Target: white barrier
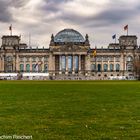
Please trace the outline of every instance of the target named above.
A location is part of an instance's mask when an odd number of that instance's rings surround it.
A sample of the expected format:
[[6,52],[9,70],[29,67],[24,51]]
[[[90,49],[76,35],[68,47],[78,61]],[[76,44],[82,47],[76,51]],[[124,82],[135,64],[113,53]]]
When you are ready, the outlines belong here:
[[22,79],[25,80],[44,80],[49,79],[49,73],[22,73]]
[[17,80],[18,75],[17,77],[18,74],[16,73],[0,73],[0,80]]
[[49,76],[49,73],[22,73],[22,75],[23,77],[28,76],[30,77],[31,75],[31,77],[36,76],[44,76],[42,77],[47,76]]
[[109,78],[107,79],[112,80],[136,80],[134,76],[109,76]]
[[0,73],[0,79],[3,80],[15,80],[19,79],[28,80],[43,80],[47,78],[48,80],[49,74],[50,73],[20,73],[22,74],[16,73]]
[[18,75],[17,73],[0,73],[0,77],[14,77]]

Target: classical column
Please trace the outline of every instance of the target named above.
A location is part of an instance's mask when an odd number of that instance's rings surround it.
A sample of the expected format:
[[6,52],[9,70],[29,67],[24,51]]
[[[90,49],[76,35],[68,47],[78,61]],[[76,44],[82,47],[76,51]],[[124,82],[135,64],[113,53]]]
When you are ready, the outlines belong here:
[[[103,64],[104,66],[104,56],[102,56],[101,67],[101,71],[105,70],[104,69]],[[97,66],[98,68],[98,65]]]
[[[50,61],[48,68],[49,73],[53,75],[53,74],[55,70],[55,58],[52,53],[49,55],[49,63]],[[55,75],[55,74],[54,73],[54,75]]]
[[115,60],[115,56],[113,56],[113,73],[116,69]]
[[[16,55],[14,54],[13,56],[13,60],[10,62],[13,64],[12,67],[12,72],[15,72],[16,70]],[[9,71],[9,68],[8,69]],[[11,69],[10,70],[11,72]]]
[[[32,59],[32,57],[29,58],[29,63],[30,63],[30,72],[32,72],[33,71],[33,68],[32,68],[32,60],[31,59]],[[42,71],[44,71],[44,68],[42,67]],[[44,60],[43,60],[43,64],[42,65],[44,66]],[[44,59],[44,58],[43,58]]]
[[[120,70],[122,73],[122,75],[124,75],[125,69],[125,63],[124,58],[125,60],[124,56],[124,52],[122,50],[120,58],[120,62],[116,62],[115,60],[115,70],[116,68],[116,64],[120,64]],[[116,57],[115,56],[115,58],[116,58]]]
[[[120,71],[121,69],[124,73],[125,68],[124,70],[124,52],[122,52],[120,58]],[[117,62],[116,63],[117,65]]]
[[81,72],[81,55],[79,55],[79,72]]
[[126,56],[125,54],[124,56],[124,71],[128,70],[127,69]]
[[24,59],[24,72],[26,72],[26,65],[25,56]]
[[109,55],[108,60],[108,62],[107,66],[108,64],[107,71],[108,72],[110,72],[110,63],[111,65],[110,60],[111,57]]
[[68,56],[65,56],[66,62],[66,74],[68,74]]
[[86,69],[86,75],[87,75],[89,71],[90,73],[90,68],[91,64],[90,63],[90,56],[86,56],[86,66],[85,71]]
[[16,71],[20,72],[19,71],[19,57],[16,53]]
[[59,74],[63,73],[62,72],[62,56],[60,54],[59,59]]
[[72,73],[75,74],[75,56],[73,54],[72,59]]
[[2,69],[1,69],[3,73],[5,69],[4,67],[5,67],[4,61],[5,59],[5,55],[2,55]]
[[52,62],[52,69],[51,70],[53,74],[54,77],[55,75],[56,70],[55,65],[55,55],[52,55],[52,61],[49,62]]

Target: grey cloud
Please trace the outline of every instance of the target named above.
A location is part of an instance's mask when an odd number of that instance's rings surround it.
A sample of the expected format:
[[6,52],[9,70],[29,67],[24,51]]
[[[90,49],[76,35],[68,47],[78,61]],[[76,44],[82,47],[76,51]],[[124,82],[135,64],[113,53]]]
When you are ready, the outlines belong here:
[[[53,12],[54,13],[58,11],[62,11],[63,9],[64,8],[60,6],[64,3],[70,2],[68,1],[74,1],[72,0],[44,0],[45,4],[41,7],[39,8],[42,10],[49,12]],[[60,7],[62,8],[59,8]]]
[[12,14],[9,12],[8,7],[8,3],[4,1],[0,1],[0,22],[7,22],[11,21],[12,17]]
[[1,0],[0,3],[0,22],[9,22],[13,21],[13,17],[11,12],[10,9],[11,8],[13,7],[18,8],[23,6],[28,2],[30,1],[28,0],[8,0],[10,1]]
[[44,12],[51,13],[53,12],[54,13],[60,10],[59,9],[59,8],[54,5],[55,4],[50,3],[50,4],[45,5],[40,8],[40,9],[44,11]]
[[[110,1],[107,6],[103,8],[101,12],[95,15],[91,15],[90,13],[90,16],[83,15],[79,12],[80,13],[76,13],[74,9],[71,13],[64,10],[65,8],[61,5],[65,6],[65,4],[63,4],[73,0],[44,0],[44,2],[37,5],[35,5],[38,15],[32,15],[34,16],[30,18],[34,20],[34,19],[38,21],[39,22],[29,22],[27,19],[27,22],[23,23],[13,18],[11,11],[11,8],[15,8],[20,14],[20,10],[24,10],[25,9],[21,7],[23,7],[31,0],[0,0],[0,22],[5,22],[9,23],[13,21],[17,24],[21,26],[22,29],[23,27],[23,32],[32,32],[32,34],[37,35],[41,37],[41,35],[44,36],[48,34],[49,37],[52,32],[56,31],[62,27],[62,26],[58,24],[62,24],[67,26],[71,26],[75,25],[83,31],[89,31],[93,29],[94,28],[96,28],[100,31],[96,34],[104,34],[98,29],[102,28],[108,30],[112,29],[108,27],[115,24],[119,25],[123,23],[123,25],[126,21],[133,20],[138,20],[136,19],[135,19],[135,15],[139,16],[140,10],[140,5],[136,5],[136,3],[128,6],[129,2],[120,2],[123,0],[112,1],[110,0]],[[93,5],[93,8],[99,8],[95,5]],[[85,4],[89,4],[91,3],[87,3],[85,0]],[[21,16],[24,16],[24,14],[22,15],[18,14]],[[80,5],[77,5],[77,9],[78,7]],[[50,37],[48,40],[50,41]]]
[[110,23],[116,23],[121,21],[124,20],[128,19],[133,17],[136,11],[127,9],[114,9],[110,8],[112,9],[108,9],[102,12],[94,17],[95,20],[105,20],[109,22]]
[[9,5],[17,8],[25,6],[30,0],[10,0]]
[[71,1],[73,0],[43,0],[47,3],[45,4],[51,3],[56,4],[60,4],[66,2]]
[[[125,20],[133,19],[135,16],[136,15],[140,12],[140,9],[137,8],[137,10],[134,6],[134,8],[123,7],[123,8],[118,6],[114,7],[113,5],[116,5],[111,3],[103,10],[103,11],[95,15],[89,16],[77,15],[74,13],[66,13],[64,12],[60,17],[56,17],[56,18],[61,19],[67,22],[69,22],[75,24],[91,27],[103,27],[115,24],[118,24],[127,21]],[[124,2],[122,5],[126,6],[125,5]]]
[[121,24],[122,22],[127,20],[128,19],[134,18],[132,17],[135,15],[136,11],[132,10],[118,9],[114,9],[110,8],[112,9],[108,9],[100,13],[95,16],[89,18],[90,24],[90,26],[101,27],[107,26],[108,24],[108,26],[114,24],[119,24],[119,23]]
[[89,16],[89,21],[91,21],[89,25],[91,26],[100,27],[105,27],[111,25],[117,24],[121,24],[127,21],[131,20],[135,18],[135,15],[138,15],[140,11],[140,9],[139,9],[134,5],[130,6],[128,3],[121,0],[118,0],[116,4],[116,1],[111,1],[105,9],[101,12],[94,16],[90,17]]

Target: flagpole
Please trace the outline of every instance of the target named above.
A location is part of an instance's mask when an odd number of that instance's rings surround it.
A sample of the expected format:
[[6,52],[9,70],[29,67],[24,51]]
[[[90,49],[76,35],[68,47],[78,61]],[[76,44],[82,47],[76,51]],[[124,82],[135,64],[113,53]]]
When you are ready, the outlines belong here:
[[31,45],[31,34],[29,32],[29,49]]
[[19,40],[21,41],[21,33],[19,36]]
[[12,36],[12,28],[10,31],[10,35]]
[[10,32],[11,37],[12,35],[12,23],[10,27],[9,26]]

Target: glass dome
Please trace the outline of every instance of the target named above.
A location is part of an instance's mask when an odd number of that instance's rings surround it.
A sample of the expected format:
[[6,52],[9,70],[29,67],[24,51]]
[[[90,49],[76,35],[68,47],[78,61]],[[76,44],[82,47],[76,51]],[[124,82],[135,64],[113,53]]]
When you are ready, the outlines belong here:
[[71,29],[65,29],[57,33],[55,37],[54,38],[54,42],[75,42],[79,43],[80,42],[84,42],[85,41],[83,37],[78,31]]

